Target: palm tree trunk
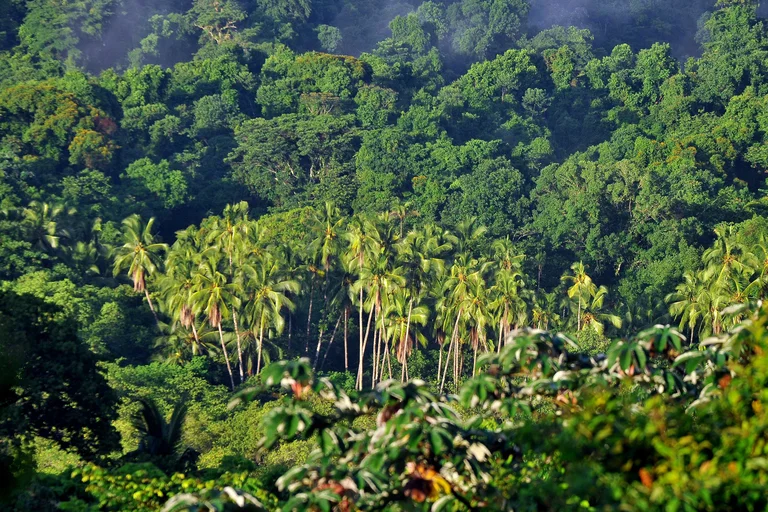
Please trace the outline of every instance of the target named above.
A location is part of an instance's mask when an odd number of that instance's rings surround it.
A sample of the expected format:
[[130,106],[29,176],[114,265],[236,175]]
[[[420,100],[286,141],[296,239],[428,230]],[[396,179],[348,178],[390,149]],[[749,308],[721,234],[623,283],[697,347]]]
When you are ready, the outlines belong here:
[[260,370],[262,354],[263,338],[264,323],[263,312],[260,319],[260,324],[259,339],[257,355],[257,364],[255,372],[258,374]]
[[[359,305],[359,310],[358,314],[359,318],[359,352],[358,371],[358,375],[357,380],[361,379],[364,352],[363,339],[364,334],[363,329],[363,291],[361,286],[359,296],[360,294]],[[356,389],[361,389],[361,387],[358,388],[357,381],[356,382]]]
[[243,362],[242,355],[240,336],[236,312],[234,308],[232,310],[233,316],[233,320],[236,336],[237,348],[238,352],[239,370],[240,379],[241,385],[244,381]]
[[578,306],[577,323],[577,331],[581,331],[581,296],[579,296]]
[[472,378],[473,377],[475,377],[476,373],[477,354],[478,350],[478,344],[480,343],[476,343],[474,347],[473,366]]
[[377,347],[380,342],[379,337],[379,330],[375,328],[373,335],[373,341],[372,339],[373,347],[372,363],[371,380],[371,389],[374,389],[377,381],[378,359],[378,354]]
[[401,342],[402,351],[402,367],[403,369],[401,377],[401,382],[404,382],[404,376],[406,371],[407,363],[407,358],[408,352],[406,344],[408,343],[409,329],[411,319],[413,300],[412,296],[409,305],[409,310],[407,319],[406,330],[404,338]]
[[290,312],[288,315],[288,334],[287,347],[289,351],[291,347],[292,335],[292,315]]
[[345,371],[349,371],[348,356],[348,323],[349,307],[347,306],[344,310],[344,357]]
[[437,381],[439,384],[441,373],[442,363],[443,347],[444,343],[440,343],[439,346],[439,358],[437,376]]
[[499,327],[499,336],[497,349],[497,353],[501,353],[501,347],[504,333],[503,328],[503,320],[500,320]]
[[319,333],[317,347],[316,345],[316,350],[313,365],[313,370],[316,369],[319,358],[321,346],[322,338],[324,333],[324,329],[325,328],[321,327]]
[[150,296],[146,287],[144,289],[145,296],[148,302],[149,307],[154,317],[158,329],[160,329],[160,322],[152,302]]
[[218,327],[218,331],[220,335],[220,341],[222,349],[225,359],[228,372],[230,378],[231,386],[233,392],[235,387],[234,384],[234,380],[232,371],[228,355],[224,341],[223,335],[220,321],[217,326]]
[[[450,359],[451,350],[453,349],[457,335],[460,318],[462,311],[460,307],[456,319],[450,343],[448,352],[446,356],[446,361],[445,370],[442,379],[440,389],[441,394],[443,391],[448,370],[448,362]],[[455,376],[455,370],[454,373]]]
[[336,323],[327,347],[323,357],[323,359],[320,365],[320,371],[323,368],[328,354],[329,353],[337,331],[339,325],[343,314],[339,316],[339,317]]
[[193,331],[193,335],[196,342],[196,346],[194,351],[193,349],[193,355],[197,355],[197,347],[201,347],[200,342],[197,330],[195,326],[194,319],[192,320],[191,326]]
[[309,300],[309,304],[307,322],[306,334],[304,351],[305,355],[309,350],[309,343],[311,324],[313,306],[314,284],[314,273],[311,279],[311,286]]
[[[374,311],[374,308],[372,307],[368,317],[367,326],[365,331],[365,335],[362,339],[362,344],[359,356],[358,369],[358,381],[359,385],[358,389],[362,391],[363,383],[363,372],[364,354],[367,347],[367,340],[369,335],[371,323]],[[361,309],[362,307],[362,301],[361,303]]]

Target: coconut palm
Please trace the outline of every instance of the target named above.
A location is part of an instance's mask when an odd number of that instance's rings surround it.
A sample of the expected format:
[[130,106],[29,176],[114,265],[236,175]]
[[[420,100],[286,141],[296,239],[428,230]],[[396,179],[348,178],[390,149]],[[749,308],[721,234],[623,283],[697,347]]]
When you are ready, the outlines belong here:
[[[366,223],[364,217],[356,216],[351,219],[347,230],[343,235],[348,245],[344,257],[350,269],[358,275],[370,259],[376,256],[376,247],[366,230]],[[359,356],[358,365],[357,384],[362,387],[363,360],[367,341],[367,335],[364,328],[364,318],[365,302],[364,297],[365,285],[359,285],[350,287],[350,292],[358,295],[358,319],[359,341],[358,352]]]
[[576,301],[577,305],[577,331],[581,331],[582,327],[582,311],[591,297],[595,295],[597,288],[589,275],[587,275],[584,264],[580,261],[571,265],[572,275],[564,275],[561,279],[561,281],[572,284],[567,290],[567,297],[572,301]]
[[225,360],[232,390],[234,390],[234,379],[227,350],[225,345],[224,334],[222,328],[222,320],[230,315],[229,304],[238,304],[239,300],[232,292],[232,287],[223,273],[219,271],[219,254],[215,252],[208,252],[199,266],[193,278],[193,287],[191,297],[192,311],[196,314],[201,314],[205,315],[210,326],[218,330],[220,339],[220,343]]
[[[329,303],[328,299],[329,285],[332,273],[338,265],[338,259],[344,244],[343,231],[346,220],[341,214],[339,209],[332,202],[325,202],[323,210],[314,210],[311,221],[311,227],[313,234],[313,240],[309,247],[309,251],[316,263],[322,268],[323,280],[323,309],[321,313],[321,319],[317,346],[319,351],[329,314]],[[314,362],[317,364],[317,354]]]
[[49,203],[33,201],[26,207],[21,210],[22,220],[22,226],[28,238],[34,242],[35,246],[43,250],[58,249],[62,238],[69,238],[69,232],[61,226],[65,217],[74,215],[77,210],[62,203]]
[[384,324],[385,337],[392,342],[397,361],[401,364],[401,383],[407,379],[408,369],[407,358],[418,343],[425,347],[428,341],[420,329],[426,326],[429,318],[429,309],[424,305],[415,305],[405,290],[398,290],[381,313]]
[[114,265],[114,275],[116,276],[126,268],[136,292],[144,292],[146,299],[158,325],[159,321],[146,285],[146,279],[159,269],[161,253],[167,251],[168,245],[156,241],[152,231],[155,219],[151,217],[145,225],[139,215],[133,215],[123,220],[123,236],[124,244],[117,249]]
[[454,355],[454,385],[458,385],[459,367],[458,360],[459,348],[459,331],[463,320],[466,324],[468,306],[472,304],[473,299],[485,285],[482,275],[487,268],[487,264],[465,254],[459,254],[450,269],[450,273],[444,284],[444,291],[448,296],[448,303],[446,304],[453,313],[455,319],[450,343],[446,359],[446,364],[441,382],[440,390],[443,391],[448,368],[448,363],[452,350]]
[[604,332],[606,322],[616,328],[621,328],[622,324],[621,318],[615,314],[607,313],[602,310],[604,306],[604,302],[608,292],[606,286],[601,286],[595,289],[585,304],[582,316],[582,329],[591,328],[601,336]]
[[[363,343],[358,371],[358,385],[362,387],[362,355],[365,351],[371,325],[371,318],[375,316],[375,325],[379,330],[382,326],[378,319],[384,306],[384,301],[398,289],[405,285],[402,267],[390,267],[390,256],[384,253],[369,261],[359,270],[359,278],[354,284],[352,290],[356,294],[365,289],[368,298],[364,306],[369,312],[369,316]],[[374,354],[373,361],[372,385],[375,385],[378,365],[379,348],[374,337],[373,350]]]
[[456,224],[454,231],[457,241],[455,246],[458,253],[466,253],[471,254],[476,252],[481,242],[488,230],[486,227],[478,223],[476,217],[469,217]]
[[[205,354],[215,353],[217,349],[218,334],[215,330],[208,328],[203,324],[195,326],[194,330],[184,327],[178,323],[170,325],[162,325],[163,333],[155,339],[156,358],[169,363],[182,365],[190,361],[193,357]],[[231,338],[229,333],[224,333],[225,341]]]
[[278,334],[282,332],[285,322],[283,315],[283,309],[292,310],[296,307],[288,295],[298,293],[300,286],[296,280],[286,278],[277,259],[268,252],[263,257],[244,267],[244,272],[247,276],[247,292],[245,307],[246,315],[253,330],[258,329],[257,363],[254,373],[260,372],[264,337],[264,330],[272,328]]
[[700,300],[701,296],[701,290],[703,285],[701,273],[696,273],[688,271],[683,274],[683,282],[677,285],[676,290],[665,297],[665,301],[669,304],[669,312],[675,318],[679,318],[679,328],[681,331],[687,328],[690,334],[690,343],[694,338],[694,334],[697,324],[706,316],[706,310]]
[[519,293],[524,286],[522,275],[518,270],[513,270],[509,268],[497,272],[494,285],[489,290],[490,303],[488,309],[498,321],[498,351],[509,336],[512,324],[516,326],[527,323],[527,305]]
[[712,246],[703,253],[702,260],[712,271],[713,277],[716,282],[723,284],[730,279],[735,279],[741,276],[750,276],[759,266],[759,261],[748,249],[745,245],[740,242],[738,234],[733,225],[722,225],[715,228],[714,231],[717,237]]

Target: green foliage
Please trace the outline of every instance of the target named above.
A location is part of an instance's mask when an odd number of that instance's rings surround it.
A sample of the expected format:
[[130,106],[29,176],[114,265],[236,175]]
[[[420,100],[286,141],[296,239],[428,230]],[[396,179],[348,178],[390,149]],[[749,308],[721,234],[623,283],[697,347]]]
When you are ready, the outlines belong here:
[[71,314],[32,296],[3,291],[0,315],[3,361],[16,361],[14,370],[7,374],[13,387],[4,388],[2,419],[2,435],[10,453],[23,442],[37,436],[53,440],[63,449],[75,451],[86,460],[93,460],[109,453],[117,447],[118,437],[111,423],[115,415],[116,398],[96,365],[96,358],[77,337],[76,320]]

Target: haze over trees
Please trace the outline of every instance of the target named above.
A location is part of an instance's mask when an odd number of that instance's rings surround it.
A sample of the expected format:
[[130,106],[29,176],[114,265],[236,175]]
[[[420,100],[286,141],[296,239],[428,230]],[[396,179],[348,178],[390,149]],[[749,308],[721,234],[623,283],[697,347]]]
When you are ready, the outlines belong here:
[[768,279],[768,28],[763,7],[752,1],[691,2],[484,0],[408,1],[266,0],[75,0],[64,2],[9,0],[0,5],[0,459],[3,507],[12,510],[271,510],[676,509],[765,508],[766,334]]

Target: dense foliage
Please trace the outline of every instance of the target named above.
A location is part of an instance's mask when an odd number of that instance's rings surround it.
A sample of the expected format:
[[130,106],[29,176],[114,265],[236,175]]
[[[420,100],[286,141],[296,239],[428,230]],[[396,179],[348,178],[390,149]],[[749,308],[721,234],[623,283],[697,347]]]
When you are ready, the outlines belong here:
[[750,0],[555,2],[536,0],[353,1],[349,0],[5,0],[0,7],[0,469],[0,505],[21,510],[392,509],[765,509],[765,299],[768,292],[768,31],[764,8]]

